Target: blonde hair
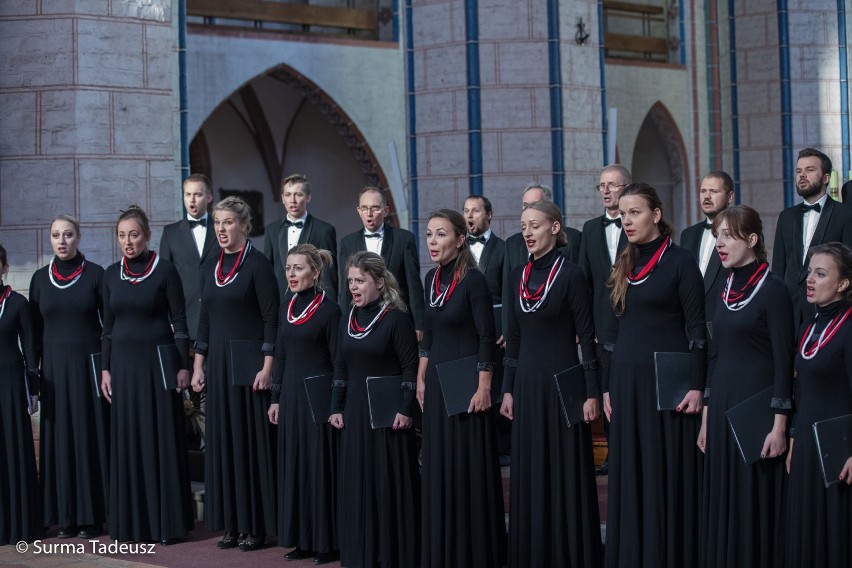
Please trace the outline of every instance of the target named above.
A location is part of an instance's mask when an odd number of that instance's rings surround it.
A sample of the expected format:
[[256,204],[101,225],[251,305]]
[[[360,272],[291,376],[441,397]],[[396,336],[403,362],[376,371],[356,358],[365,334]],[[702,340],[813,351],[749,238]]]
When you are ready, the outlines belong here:
[[60,214],[55,217],[51,222],[51,228],[54,223],[58,221],[62,221],[70,223],[74,228],[77,236],[81,236],[81,229],[79,220],[77,218],[67,214]]
[[530,204],[526,210],[535,210],[544,214],[548,221],[555,223],[559,223],[560,227],[560,231],[556,235],[556,248],[565,247],[568,243],[568,237],[564,230],[564,225],[562,219],[562,213],[559,207],[554,203],[550,201],[539,201]]
[[399,285],[394,275],[388,270],[382,257],[378,254],[366,251],[360,251],[353,254],[348,260],[346,266],[346,271],[353,267],[370,276],[376,282],[383,278],[385,284],[380,291],[383,300],[389,302],[391,306],[403,312],[407,312],[407,308],[402,298]]
[[251,208],[245,201],[238,197],[234,196],[229,196],[217,203],[213,209],[213,216],[218,211],[230,212],[235,214],[241,224],[245,225],[245,231],[247,235],[251,232],[252,226],[251,222],[252,218]]
[[303,255],[306,259],[309,266],[315,273],[314,285],[319,288],[322,288],[320,280],[321,273],[324,268],[333,266],[334,260],[332,253],[324,249],[319,249],[312,244],[308,243],[302,243],[295,246],[288,251],[287,257],[295,255]]

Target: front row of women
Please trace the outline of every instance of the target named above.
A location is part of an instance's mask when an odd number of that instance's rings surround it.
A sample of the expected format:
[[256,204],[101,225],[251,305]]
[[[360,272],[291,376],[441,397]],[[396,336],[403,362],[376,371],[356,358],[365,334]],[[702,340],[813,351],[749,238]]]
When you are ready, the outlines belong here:
[[[690,254],[673,244],[657,193],[645,184],[631,184],[618,201],[629,244],[615,264],[610,284],[618,325],[603,342],[604,361],[596,360],[589,294],[578,268],[557,253],[564,236],[559,208],[541,201],[523,211],[521,226],[531,259],[512,274],[501,412],[514,421],[508,554],[500,475],[491,414],[495,326],[487,287],[466,246],[464,221],[456,211],[439,210],[429,218],[426,243],[436,267],[426,275],[426,330],[420,347],[396,283],[377,254],[357,253],[346,267],[354,304],[345,318],[319,287],[319,274],[333,259],[310,245],[297,245],[288,255],[286,273],[292,295],[280,308],[272,269],[247,239],[251,216],[245,203],[229,197],[212,213],[222,253],[203,268],[202,310],[191,385],[208,391],[206,502],[208,528],[225,531],[218,547],[257,550],[275,532],[289,560],[312,556],[317,564],[329,562],[339,549],[342,566],[599,566],[603,558],[589,423],[603,410],[611,424],[606,566],[707,565],[848,565],[852,559],[852,457],[839,483],[825,489],[810,426],[816,421],[852,413],[852,251],[837,243],[812,248],[806,296],[820,311],[794,338],[790,299],[782,282],[768,271],[759,215],[745,205],[721,212],[712,225],[722,263],[732,271],[719,300],[704,385],[707,342],[701,274]],[[146,247],[150,233],[144,212],[133,207],[121,215],[117,228],[123,258],[103,275],[78,252],[79,228],[71,218],[56,219],[50,236],[58,257],[33,277],[34,326],[23,298],[5,288],[0,315],[3,362],[0,405],[6,451],[3,479],[24,489],[15,497],[1,496],[0,542],[33,539],[39,527],[58,522],[65,532],[92,531],[108,517],[111,537],[125,541],[181,539],[192,526],[179,392],[189,386],[189,353],[181,290],[175,269]],[[761,462],[746,467],[725,419],[725,411],[770,386],[774,426],[766,433]],[[42,495],[76,495],[78,499],[46,498],[43,517],[33,507],[38,501],[27,417],[19,337],[34,389],[40,355],[44,391],[51,384],[53,429],[42,427]],[[677,411],[656,411],[654,352],[692,352],[698,368]],[[437,365],[474,355],[479,384],[466,413],[449,417],[439,383]],[[391,428],[372,428],[367,397],[368,376],[401,375],[400,403]],[[574,340],[579,340],[585,386],[584,423],[567,427],[552,375],[580,364]],[[96,347],[95,315],[102,295],[104,311],[102,395],[111,405],[111,428],[104,427],[105,405],[88,387],[86,354]],[[333,381],[330,426],[312,414],[303,380],[318,375]],[[173,342],[182,356],[176,391],[163,389],[155,347]],[[238,378],[230,368],[234,340],[254,340],[258,369]],[[423,413],[421,475],[411,425],[418,402]],[[61,422],[70,414],[86,415],[81,433],[67,434]],[[87,475],[68,456],[70,446],[89,459]],[[45,469],[52,463],[76,474],[61,481]],[[109,475],[101,448],[110,432]],[[92,324],[67,334],[77,320]],[[793,367],[798,375],[793,408]]]

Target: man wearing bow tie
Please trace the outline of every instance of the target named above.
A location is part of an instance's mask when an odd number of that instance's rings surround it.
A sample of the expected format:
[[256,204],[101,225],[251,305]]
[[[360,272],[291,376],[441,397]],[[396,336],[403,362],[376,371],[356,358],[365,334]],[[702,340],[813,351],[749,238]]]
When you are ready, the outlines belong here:
[[[685,229],[681,235],[681,246],[691,251],[698,264],[704,279],[706,321],[711,325],[722,290],[722,286],[730,271],[721,266],[721,261],[715,248],[716,238],[712,233],[711,227],[713,220],[720,212],[732,205],[734,196],[734,184],[730,176],[722,171],[713,171],[706,175],[700,185],[700,207],[706,219]],[[707,327],[712,330],[712,325]]]
[[479,270],[484,274],[492,297],[492,304],[500,304],[502,300],[502,270],[505,253],[505,241],[493,234],[490,226],[493,213],[491,202],[485,196],[472,195],[466,198],[463,207],[463,215],[466,221],[468,233],[467,240],[471,251],[478,265]]
[[339,303],[345,315],[349,312],[351,300],[346,271],[346,262],[356,252],[365,250],[381,255],[388,269],[397,279],[401,290],[403,299],[410,311],[417,333],[418,342],[422,337],[424,306],[424,293],[420,273],[420,266],[414,234],[409,231],[391,226],[384,222],[389,210],[382,189],[367,186],[360,191],[357,209],[363,228],[342,238],[338,260],[339,274]]
[[776,228],[773,255],[772,271],[783,279],[793,299],[795,321],[797,325],[814,317],[815,307],[807,303],[805,296],[805,285],[809,260],[808,251],[811,247],[828,242],[841,242],[852,247],[852,208],[834,201],[827,192],[832,167],[831,160],[824,153],[812,148],[805,148],[799,152],[796,167],[796,189],[803,202],[780,212]]
[[164,227],[159,249],[161,258],[171,261],[175,266],[180,276],[184,292],[187,322],[191,339],[195,339],[197,331],[201,300],[200,293],[201,276],[200,269],[202,263],[218,251],[220,247],[212,247],[215,243],[215,232],[209,219],[208,210],[213,198],[210,180],[202,174],[195,173],[187,177],[183,184],[183,199],[186,212],[186,218]]
[[[622,229],[618,206],[618,199],[624,188],[632,182],[631,172],[623,165],[613,164],[604,168],[595,189],[601,198],[605,213],[586,222],[583,227],[578,263],[584,274],[592,296],[594,325],[597,339],[599,356],[603,343],[613,343],[615,338],[608,338],[609,329],[614,326],[614,316],[610,302],[610,291],[606,284],[616,258],[627,244],[627,237]],[[608,475],[608,462],[596,469],[596,475]],[[604,420],[604,432],[608,434],[608,422]]]
[[[336,229],[332,225],[313,216],[307,212],[307,206],[311,199],[310,185],[306,176],[299,174],[293,174],[283,179],[281,187],[281,199],[287,214],[283,220],[270,223],[265,229],[264,253],[272,263],[279,286],[279,291],[282,303],[290,297],[289,286],[285,272],[288,251],[298,244],[307,243],[312,244],[318,248],[330,251],[333,257],[337,257]],[[321,278],[323,288],[329,298],[336,301],[337,291],[337,272],[334,266],[324,268]]]

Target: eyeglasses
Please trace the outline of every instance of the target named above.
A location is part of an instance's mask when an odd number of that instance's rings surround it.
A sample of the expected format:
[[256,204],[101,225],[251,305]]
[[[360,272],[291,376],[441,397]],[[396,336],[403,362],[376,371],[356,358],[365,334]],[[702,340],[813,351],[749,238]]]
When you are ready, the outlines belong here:
[[383,207],[376,205],[371,206],[358,206],[358,210],[363,213],[368,213],[370,212],[376,214],[382,211]]
[[625,187],[629,184],[616,184],[612,182],[608,182],[610,183],[596,185],[595,187],[597,191],[601,191],[605,189],[612,191],[616,190],[616,189]]

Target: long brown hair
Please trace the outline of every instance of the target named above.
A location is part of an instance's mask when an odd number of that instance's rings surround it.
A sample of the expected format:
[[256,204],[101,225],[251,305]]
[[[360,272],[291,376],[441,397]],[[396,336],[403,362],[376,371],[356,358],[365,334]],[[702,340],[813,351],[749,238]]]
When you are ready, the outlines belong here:
[[[611,306],[617,316],[622,316],[626,310],[626,297],[628,286],[627,275],[633,272],[638,256],[638,247],[634,244],[629,242],[625,248],[616,260],[607,285],[611,290]],[[660,210],[660,219],[656,225],[662,235],[670,235],[673,231],[672,226],[663,219],[663,210],[662,203],[655,189],[646,183],[639,182],[628,185],[619,196],[619,202],[624,196],[634,195],[642,197],[652,212],[656,209]]]
[[429,220],[436,218],[447,220],[450,224],[456,239],[463,237],[462,245],[459,249],[455,269],[459,281],[463,280],[469,269],[476,269],[477,265],[476,261],[471,252],[466,237],[467,232],[465,218],[456,211],[449,209],[440,209],[430,213]]
[[564,224],[562,220],[562,213],[559,207],[553,202],[545,200],[532,203],[525,209],[532,209],[543,213],[549,222],[554,223],[559,223],[560,229],[556,236],[555,248],[559,248],[567,246],[568,242],[568,237],[564,230]]
[[817,254],[822,254],[831,257],[838,270],[840,280],[848,280],[849,284],[843,293],[843,298],[848,302],[852,301],[852,248],[840,242],[830,242],[815,246],[809,249],[809,258]]
[[726,221],[731,235],[737,240],[746,241],[751,234],[755,234],[759,237],[753,249],[757,260],[763,262],[767,261],[767,252],[763,236],[763,228],[761,219],[757,211],[746,205],[738,205],[719,212],[713,221],[712,226],[713,235],[717,235],[721,222]]

